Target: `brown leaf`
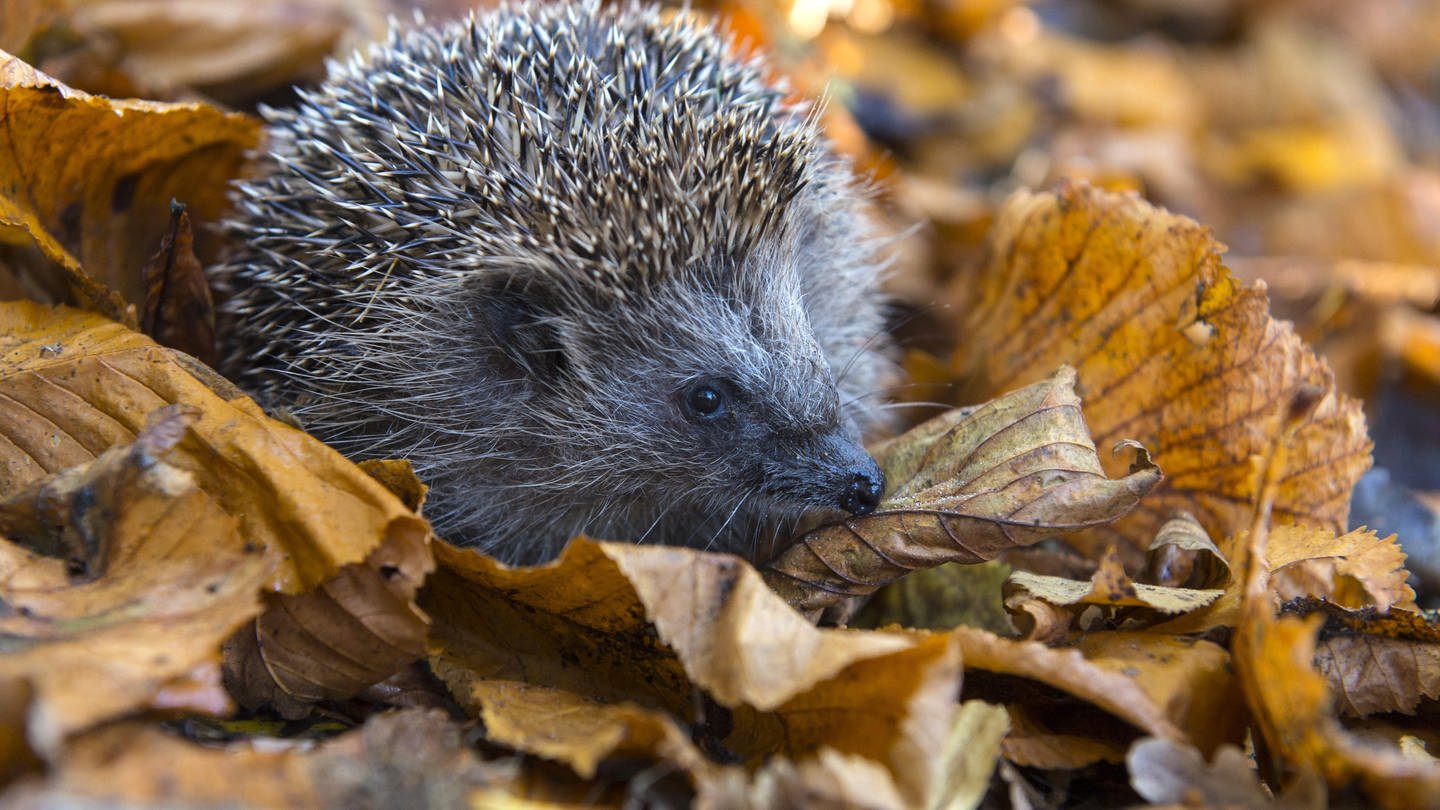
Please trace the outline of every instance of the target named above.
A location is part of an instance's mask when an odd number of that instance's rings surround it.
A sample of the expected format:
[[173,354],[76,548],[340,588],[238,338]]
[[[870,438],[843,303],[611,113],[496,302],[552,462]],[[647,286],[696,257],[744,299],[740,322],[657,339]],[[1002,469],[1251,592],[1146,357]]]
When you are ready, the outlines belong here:
[[[1266,545],[1268,565],[1274,568],[1275,576],[1266,578],[1275,603],[1310,596],[1327,600],[1339,606],[1405,609],[1413,605],[1414,593],[1406,581],[1408,575],[1403,566],[1404,554],[1393,537],[1380,541],[1372,531],[1360,529],[1337,538],[1332,531],[1294,526],[1276,526],[1269,533]],[[1242,578],[1234,578],[1220,597],[1209,606],[1156,627],[1159,632],[1194,633],[1237,624],[1245,583]],[[1239,549],[1251,541],[1249,532],[1241,532],[1227,544]]]
[[312,747],[282,740],[242,741],[222,747],[203,746],[140,723],[120,723],[92,732],[73,742],[63,759],[43,783],[34,783],[6,794],[6,807],[29,808],[68,806],[159,806],[194,807],[242,804],[255,807],[358,807],[373,806],[450,808],[468,806],[481,789],[508,788],[520,793],[515,765],[482,761],[465,741],[462,728],[435,710],[411,710],[372,717],[363,727]]
[[98,311],[132,326],[139,324],[133,307],[145,302],[142,268],[168,228],[171,199],[180,199],[200,221],[213,222],[226,207],[227,182],[239,174],[246,151],[257,147],[260,129],[257,120],[199,103],[177,104],[103,98],[76,91],[30,68],[13,56],[0,52],[0,105],[5,111],[5,126],[0,133],[0,153],[7,154],[0,171],[0,225],[17,230],[46,260],[23,262],[34,290]]
[[92,556],[78,562],[42,555],[10,542],[0,540],[0,601],[10,607],[0,619],[0,634],[8,639],[6,655],[0,657],[0,679],[26,682],[34,693],[27,738],[38,751],[53,758],[69,734],[147,706],[222,713],[230,704],[219,684],[218,649],[224,638],[260,611],[259,589],[273,576],[274,561],[243,540],[235,520],[171,460],[193,414],[175,411],[128,445],[110,451],[89,464],[40,482],[0,503],[0,534],[33,541],[44,535],[78,537]]
[[1330,372],[1285,324],[1270,319],[1264,287],[1239,285],[1218,260],[1221,247],[1200,225],[1129,196],[1066,182],[1053,193],[1018,192],[1004,205],[989,239],[988,263],[957,288],[969,292],[956,308],[966,316],[954,369],[969,380],[976,399],[1044,378],[1059,363],[1075,365],[1087,423],[1098,447],[1133,437],[1143,443],[1166,473],[1166,481],[1127,518],[1089,533],[1083,545],[1093,555],[1117,540],[1127,561],[1138,564],[1141,551],[1175,510],[1191,510],[1212,537],[1227,538],[1247,523],[1256,492],[1248,459],[1264,450],[1276,408],[1301,382],[1319,385],[1322,395],[1309,423],[1294,435],[1293,464],[1282,483],[1275,514],[1282,521],[1343,530],[1352,486],[1371,461],[1360,404],[1334,390]]
[[[817,630],[769,591],[754,570],[737,558],[680,548],[600,544],[577,538],[556,564],[528,569],[507,569],[477,553],[436,545],[440,568],[426,586],[421,603],[432,616],[431,665],[461,702],[489,718],[506,699],[506,718],[523,708],[525,720],[505,720],[505,741],[528,746],[563,745],[549,753],[586,769],[632,742],[666,761],[703,775],[679,739],[702,740],[701,750],[754,763],[776,755],[805,761],[823,746],[884,765],[907,802],[920,801],[936,777],[936,752],[949,726],[960,669],[958,653],[949,637]],[[528,708],[530,698],[576,713],[593,731],[578,736],[532,724],[547,710]],[[668,724],[678,724],[687,734],[671,735]]]
[[1172,722],[1146,691],[1129,676],[1115,671],[1124,668],[1102,666],[1088,659],[1084,653],[1075,649],[1053,649],[1032,641],[1014,641],[962,626],[951,632],[959,640],[966,669],[1025,678],[1049,685],[1090,703],[1141,730],[1153,735],[1174,739],[1186,739],[1184,732]]
[[1276,527],[1271,533],[1267,547],[1271,569],[1271,588],[1280,599],[1285,600],[1299,596],[1315,596],[1345,607],[1373,606],[1382,613],[1394,606],[1413,609],[1415,594],[1406,581],[1405,556],[1394,535],[1380,540],[1373,531],[1361,529],[1336,537],[1332,532],[1291,527]]
[[1440,644],[1369,635],[1329,634],[1318,643],[1315,664],[1339,699],[1339,707],[1346,715],[1363,716],[1385,712],[1413,713],[1424,697],[1433,700],[1440,698]]
[[185,352],[205,363],[213,365],[216,353],[215,338],[215,315],[208,282],[199,261],[195,255],[189,215],[183,205],[172,203],[171,224],[161,241],[159,249],[144,266],[145,297],[140,329],[162,344]]
[[1370,800],[1385,808],[1405,808],[1428,805],[1440,792],[1440,768],[1409,757],[1397,749],[1360,740],[1341,727],[1334,713],[1334,701],[1324,678],[1315,670],[1316,634],[1322,619],[1317,614],[1305,619],[1275,615],[1268,560],[1270,512],[1292,460],[1292,434],[1299,428],[1294,425],[1276,435],[1261,464],[1259,502],[1237,571],[1243,584],[1238,623],[1232,647],[1236,672],[1262,741],[1277,761],[1276,769],[1288,765],[1291,770],[1322,774],[1333,787],[1347,786],[1358,779]]
[[1105,476],[1081,415],[1079,400],[1073,391],[1074,373],[1067,367],[1050,378],[969,411],[955,411],[932,420],[873,451],[895,487],[875,514],[821,527],[808,534],[766,567],[766,582],[799,610],[813,616],[842,599],[865,595],[915,569],[932,567],[951,561],[971,563],[991,559],[1004,550],[1031,543],[1060,531],[1071,531],[1112,521],[1132,508],[1161,478],[1160,471],[1142,456],[1131,473],[1114,481]]
[[201,414],[171,460],[227,513],[238,518],[240,537],[276,562],[265,586],[282,594],[307,594],[295,600],[281,599],[259,622],[268,646],[254,672],[280,678],[281,686],[303,697],[344,694],[368,677],[384,678],[420,653],[424,627],[412,596],[431,568],[428,525],[374,480],[317,440],[264,416],[260,409],[207,369],[103,318],[69,309],[21,302],[0,306],[0,380],[9,396],[0,402],[0,465],[8,474],[0,483],[0,492],[10,492],[45,474],[87,461],[111,445],[130,441],[150,414],[172,403],[185,403]]
[[468,693],[457,696],[483,721],[489,741],[567,764],[583,779],[593,779],[600,762],[615,758],[643,758],[661,761],[680,768],[702,781],[712,767],[677,724],[664,713],[629,704],[606,704],[561,690],[510,681],[489,680],[470,682]]

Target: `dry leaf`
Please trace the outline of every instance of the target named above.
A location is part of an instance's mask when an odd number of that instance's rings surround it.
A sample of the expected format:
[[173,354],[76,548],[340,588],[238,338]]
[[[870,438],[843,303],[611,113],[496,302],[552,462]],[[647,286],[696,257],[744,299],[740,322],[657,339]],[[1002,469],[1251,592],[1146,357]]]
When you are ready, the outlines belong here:
[[1067,367],[1050,378],[993,401],[980,408],[944,414],[873,450],[893,488],[876,513],[816,528],[766,567],[766,582],[799,610],[812,616],[843,599],[866,595],[914,570],[953,561],[972,563],[991,559],[1004,550],[1031,543],[1053,534],[1107,523],[1129,511],[1162,477],[1142,452],[1131,473],[1114,481],[1105,476],[1081,415],[1079,400],[1073,391],[1074,373]]
[[1255,494],[1248,458],[1264,449],[1272,414],[1299,383],[1319,385],[1323,394],[1309,424],[1294,436],[1294,465],[1282,484],[1275,515],[1284,522],[1343,529],[1351,488],[1369,463],[1369,443],[1358,403],[1334,390],[1329,371],[1285,324],[1270,319],[1264,288],[1239,285],[1218,261],[1220,246],[1197,223],[1154,207],[1133,196],[1066,182],[1054,193],[1018,192],[1004,205],[989,239],[988,261],[964,286],[962,346],[954,358],[956,371],[970,380],[975,399],[1044,378],[1059,363],[1075,365],[1087,423],[1098,447],[1131,437],[1145,444],[1167,480],[1128,517],[1091,533],[1083,546],[1093,555],[1117,541],[1127,561],[1138,565],[1141,551],[1175,510],[1192,511],[1212,537],[1227,538],[1247,523]]
[[170,459],[195,414],[176,410],[139,435],[131,445],[114,449],[87,465],[41,481],[0,503],[0,533],[17,540],[42,541],[45,535],[78,538],[91,556],[79,561],[41,555],[8,541],[0,541],[0,601],[9,607],[0,618],[0,632],[7,640],[0,662],[0,679],[27,684],[34,694],[28,712],[28,739],[37,751],[53,759],[67,736],[79,730],[149,706],[223,713],[230,705],[219,683],[218,650],[223,639],[261,610],[259,590],[273,575],[274,562],[239,534],[235,520]]
[[1368,635],[1328,634],[1318,643],[1315,664],[1337,697],[1341,711],[1354,717],[1386,712],[1414,713],[1423,698],[1440,699],[1440,644]]
[[[533,718],[560,705],[594,730],[551,754],[588,768],[629,741],[703,775],[680,740],[696,739],[707,755],[755,763],[776,755],[804,761],[823,746],[884,765],[907,803],[920,802],[938,776],[936,755],[951,720],[960,671],[958,653],[950,637],[817,630],[766,589],[758,574],[740,559],[681,548],[631,546],[576,539],[556,564],[510,570],[479,554],[437,544],[440,567],[425,588],[422,604],[432,616],[431,665],[462,702],[487,713],[525,711]],[[507,740],[515,744],[552,744],[557,735],[507,721]],[[687,732],[677,737],[666,730],[672,722]],[[541,701],[541,708],[529,708],[523,699]]]
[[[1361,529],[1337,538],[1331,531],[1294,526],[1276,526],[1270,531],[1266,546],[1269,565],[1275,568],[1275,576],[1267,578],[1274,603],[1312,596],[1343,606],[1402,610],[1413,606],[1414,593],[1406,582],[1408,574],[1403,566],[1404,554],[1392,537],[1379,541],[1373,532]],[[1153,628],[1156,632],[1195,633],[1237,624],[1245,582],[1235,577],[1219,598],[1207,607]],[[1239,549],[1251,541],[1249,532],[1241,532],[1227,544]]]
[[1037,681],[1073,695],[1152,735],[1185,740],[1185,735],[1138,684],[1128,675],[1113,672],[1088,660],[1082,652],[1074,649],[1053,649],[1032,641],[1014,641],[962,626],[951,633],[959,639],[966,669],[1020,677]]
[[171,223],[156,252],[144,266],[145,296],[140,325],[143,332],[154,337],[160,343],[190,354],[205,363],[213,365],[216,353],[215,338],[215,314],[208,281],[194,251],[190,218],[183,205],[172,203]]
[[682,769],[701,782],[712,767],[676,723],[663,713],[633,705],[600,703],[565,691],[511,681],[489,680],[470,682],[468,692],[457,697],[485,723],[487,740],[569,765],[583,779],[594,779],[599,764],[610,759],[650,758]]
[[1337,537],[1331,532],[1293,527],[1277,527],[1271,531],[1267,547],[1271,569],[1271,589],[1282,600],[1303,596],[1315,596],[1345,607],[1373,606],[1383,614],[1393,606],[1413,610],[1415,593],[1406,582],[1405,555],[1393,535],[1380,541],[1373,531],[1361,529]]
[[1001,742],[1009,728],[1008,715],[1003,707],[974,700],[962,703],[944,743],[940,771],[942,778],[935,786],[925,806],[937,810],[971,810],[979,806],[987,791],[998,760]]
[[1327,805],[1324,785],[1313,779],[1300,782],[1279,801],[1275,801],[1261,785],[1250,758],[1235,746],[1225,745],[1217,750],[1212,763],[1207,763],[1203,754],[1193,747],[1157,738],[1145,738],[1133,744],[1126,758],[1132,786],[1141,797],[1152,803],[1209,808],[1247,808],[1272,807],[1290,810],[1323,810]]
[[1222,590],[1195,590],[1133,583],[1126,573],[1113,546],[1101,560],[1098,568],[1089,582],[1032,574],[1023,570],[1012,573],[1007,584],[1006,609],[1021,609],[1021,603],[1030,599],[1038,599],[1062,606],[1095,605],[1109,608],[1126,606],[1150,608],[1161,613],[1173,614],[1196,610],[1213,602],[1223,594]]
[[1429,805],[1440,792],[1440,768],[1407,757],[1398,750],[1364,741],[1343,730],[1334,713],[1334,702],[1324,678],[1315,670],[1316,634],[1322,619],[1317,614],[1305,620],[1275,615],[1271,590],[1268,550],[1270,513],[1296,448],[1292,437],[1306,422],[1292,419],[1275,436],[1262,462],[1259,501],[1238,571],[1243,584],[1239,622],[1232,645],[1236,673],[1267,749],[1281,762],[1302,773],[1321,773],[1335,788],[1361,781],[1370,800],[1384,808],[1406,808]]
[[1187,512],[1182,511],[1162,525],[1147,550],[1146,559],[1146,581],[1152,584],[1196,588],[1202,588],[1229,583],[1230,573],[1228,562],[1197,520]]
[[522,793],[515,764],[481,761],[464,737],[464,728],[435,710],[410,710],[372,717],[363,727],[312,747],[285,740],[242,741],[221,748],[196,744],[148,725],[123,723],[100,729],[75,741],[58,767],[41,783],[32,783],[6,794],[8,808],[33,808],[67,806],[154,806],[197,807],[241,804],[252,807],[364,807],[449,808],[466,806],[482,788],[504,787]]
[[168,229],[171,199],[183,201],[200,221],[213,222],[226,207],[227,182],[239,174],[246,151],[257,146],[260,131],[257,120],[204,105],[109,99],[73,90],[32,69],[11,55],[0,52],[0,102],[6,124],[0,132],[0,151],[7,155],[0,173],[0,228],[38,249],[47,261],[25,262],[33,294],[48,293],[55,300],[76,303],[133,326],[138,324],[135,307],[146,301],[142,269]]
[[[264,416],[257,406],[207,369],[99,316],[25,302],[0,306],[0,379],[9,396],[0,402],[0,469],[7,471],[0,492],[10,492],[41,476],[88,460],[112,445],[130,441],[150,414],[172,403],[185,403],[201,414],[171,460],[226,512],[238,518],[241,538],[276,562],[265,586],[282,594],[307,594],[294,600],[284,600],[259,620],[269,646],[251,674],[266,673],[294,696],[341,695],[369,677],[382,679],[421,654],[425,627],[412,596],[431,568],[428,526],[375,481],[317,440]],[[305,630],[280,639],[277,625]]]

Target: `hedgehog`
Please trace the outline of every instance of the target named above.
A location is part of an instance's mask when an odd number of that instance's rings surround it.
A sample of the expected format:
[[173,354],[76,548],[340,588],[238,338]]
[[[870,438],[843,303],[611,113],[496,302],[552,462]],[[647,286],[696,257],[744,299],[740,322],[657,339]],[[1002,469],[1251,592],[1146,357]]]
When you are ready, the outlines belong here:
[[289,109],[266,109],[268,149],[252,179],[239,183],[227,232],[237,245],[218,271],[224,372],[268,408],[292,413],[308,431],[353,458],[405,457],[431,489],[425,512],[439,536],[516,564],[548,561],[575,535],[715,549],[759,560],[776,550],[798,523],[871,512],[881,500],[885,477],[862,443],[887,428],[881,397],[895,375],[880,282],[884,265],[865,186],[818,130],[818,105],[801,104],[713,24],[638,3],[616,9],[587,1],[509,6],[448,24],[393,27],[388,39],[340,65]]

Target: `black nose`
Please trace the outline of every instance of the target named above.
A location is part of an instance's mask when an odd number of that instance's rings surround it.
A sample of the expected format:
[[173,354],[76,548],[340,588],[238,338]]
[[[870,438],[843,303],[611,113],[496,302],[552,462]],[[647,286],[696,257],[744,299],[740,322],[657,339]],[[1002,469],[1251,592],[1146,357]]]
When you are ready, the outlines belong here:
[[873,512],[880,502],[884,489],[884,475],[877,468],[872,472],[861,472],[853,474],[840,496],[840,508],[855,515],[864,515]]

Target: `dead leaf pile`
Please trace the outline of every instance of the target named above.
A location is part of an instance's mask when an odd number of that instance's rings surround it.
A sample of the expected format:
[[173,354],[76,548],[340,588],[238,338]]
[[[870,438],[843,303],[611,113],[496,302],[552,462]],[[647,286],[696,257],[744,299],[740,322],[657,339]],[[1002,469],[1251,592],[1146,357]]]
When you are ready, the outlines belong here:
[[[1096,37],[1062,29],[1046,3],[820,4],[727,3],[736,28],[808,63],[781,61],[802,88],[841,76],[826,124],[838,145],[886,182],[887,215],[929,223],[896,239],[895,294],[910,307],[907,402],[944,411],[871,448],[892,486],[876,513],[809,528],[761,570],[734,556],[576,538],[554,564],[516,570],[433,537],[423,515],[425,489],[403,460],[356,465],[261,409],[197,359],[211,344],[202,266],[219,251],[211,229],[261,132],[256,118],[202,102],[117,101],[88,94],[0,53],[0,374],[0,802],[20,808],[64,805],[922,807],[1194,806],[1439,806],[1440,627],[1406,566],[1412,538],[1351,526],[1351,494],[1372,461],[1356,344],[1337,335],[1386,332],[1386,354],[1437,380],[1432,324],[1440,251],[1418,214],[1435,201],[1432,173],[1390,124],[1377,80],[1417,82],[1424,48],[1358,10],[1342,14],[1369,33],[1314,33],[1325,4],[1074,4]],[[259,6],[243,20],[211,3],[0,3],[0,45],[86,89],[251,101],[306,75],[334,43],[366,36],[391,5],[317,2]],[[1161,6],[1208,47],[1159,35],[1142,47],[1117,34],[1160,24]],[[1299,327],[1275,318],[1257,268],[1273,271],[1281,307],[1300,307]],[[1233,274],[1208,224],[1252,256]],[[1338,373],[1306,341],[1336,350]]]

